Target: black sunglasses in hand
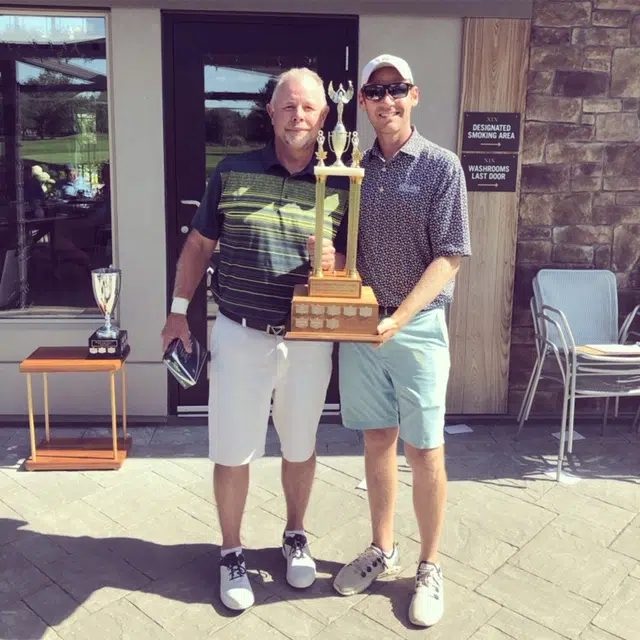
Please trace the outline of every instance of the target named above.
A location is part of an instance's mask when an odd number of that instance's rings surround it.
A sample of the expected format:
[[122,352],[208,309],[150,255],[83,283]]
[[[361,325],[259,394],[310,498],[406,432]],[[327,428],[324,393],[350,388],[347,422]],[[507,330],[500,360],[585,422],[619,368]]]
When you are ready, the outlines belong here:
[[397,83],[383,84],[370,84],[362,86],[362,93],[366,99],[374,101],[379,101],[383,99],[387,93],[394,99],[400,99],[404,98],[408,95],[409,91],[414,85],[406,82],[395,82]]

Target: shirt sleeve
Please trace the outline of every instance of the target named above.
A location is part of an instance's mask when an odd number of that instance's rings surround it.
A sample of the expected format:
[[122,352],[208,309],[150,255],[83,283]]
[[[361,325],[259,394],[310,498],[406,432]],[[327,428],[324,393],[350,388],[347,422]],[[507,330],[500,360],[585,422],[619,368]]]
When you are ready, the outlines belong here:
[[197,230],[200,234],[212,240],[218,240],[221,233],[223,221],[223,215],[219,210],[219,206],[222,190],[222,180],[220,172],[217,167],[208,181],[203,198],[191,222],[192,228]]
[[457,156],[451,154],[441,173],[440,184],[434,196],[431,214],[428,219],[430,239],[434,258],[445,256],[470,256],[471,252],[466,183],[462,167]]

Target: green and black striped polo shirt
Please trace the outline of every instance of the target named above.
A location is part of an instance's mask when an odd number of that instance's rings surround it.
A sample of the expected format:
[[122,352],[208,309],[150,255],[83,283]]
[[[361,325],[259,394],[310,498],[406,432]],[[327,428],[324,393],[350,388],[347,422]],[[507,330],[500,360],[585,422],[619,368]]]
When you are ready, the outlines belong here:
[[[212,282],[214,298],[223,313],[225,309],[237,315],[276,325],[282,323],[289,315],[294,285],[307,282],[310,266],[306,239],[315,233],[315,177],[313,171],[315,159],[300,173],[291,175],[279,162],[272,143],[265,148],[247,153],[228,156],[220,162],[209,181],[201,204],[192,221],[192,227],[207,238],[219,240],[220,261]],[[349,184],[348,178],[328,177],[325,198],[325,237],[331,238],[339,248],[346,243],[346,214]]]

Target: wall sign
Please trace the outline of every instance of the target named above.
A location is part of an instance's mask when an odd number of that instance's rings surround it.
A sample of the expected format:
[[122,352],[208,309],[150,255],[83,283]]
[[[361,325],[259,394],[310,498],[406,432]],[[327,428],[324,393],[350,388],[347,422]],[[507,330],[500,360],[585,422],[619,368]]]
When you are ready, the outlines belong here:
[[477,191],[516,192],[517,164],[518,154],[512,153],[499,154],[463,153],[461,159],[468,192]]
[[520,113],[486,112],[465,112],[463,120],[463,134],[462,151],[518,151],[520,140]]

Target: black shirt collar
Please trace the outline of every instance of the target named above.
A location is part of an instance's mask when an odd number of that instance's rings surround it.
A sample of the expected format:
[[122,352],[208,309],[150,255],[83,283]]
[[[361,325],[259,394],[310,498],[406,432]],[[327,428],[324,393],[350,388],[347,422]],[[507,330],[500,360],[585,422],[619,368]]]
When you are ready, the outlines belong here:
[[288,170],[282,165],[276,154],[274,142],[270,141],[263,149],[263,155],[262,155],[265,172],[269,172],[275,169],[288,175],[303,176],[314,176],[315,159],[313,156],[307,166],[299,172],[295,174],[289,174]]

